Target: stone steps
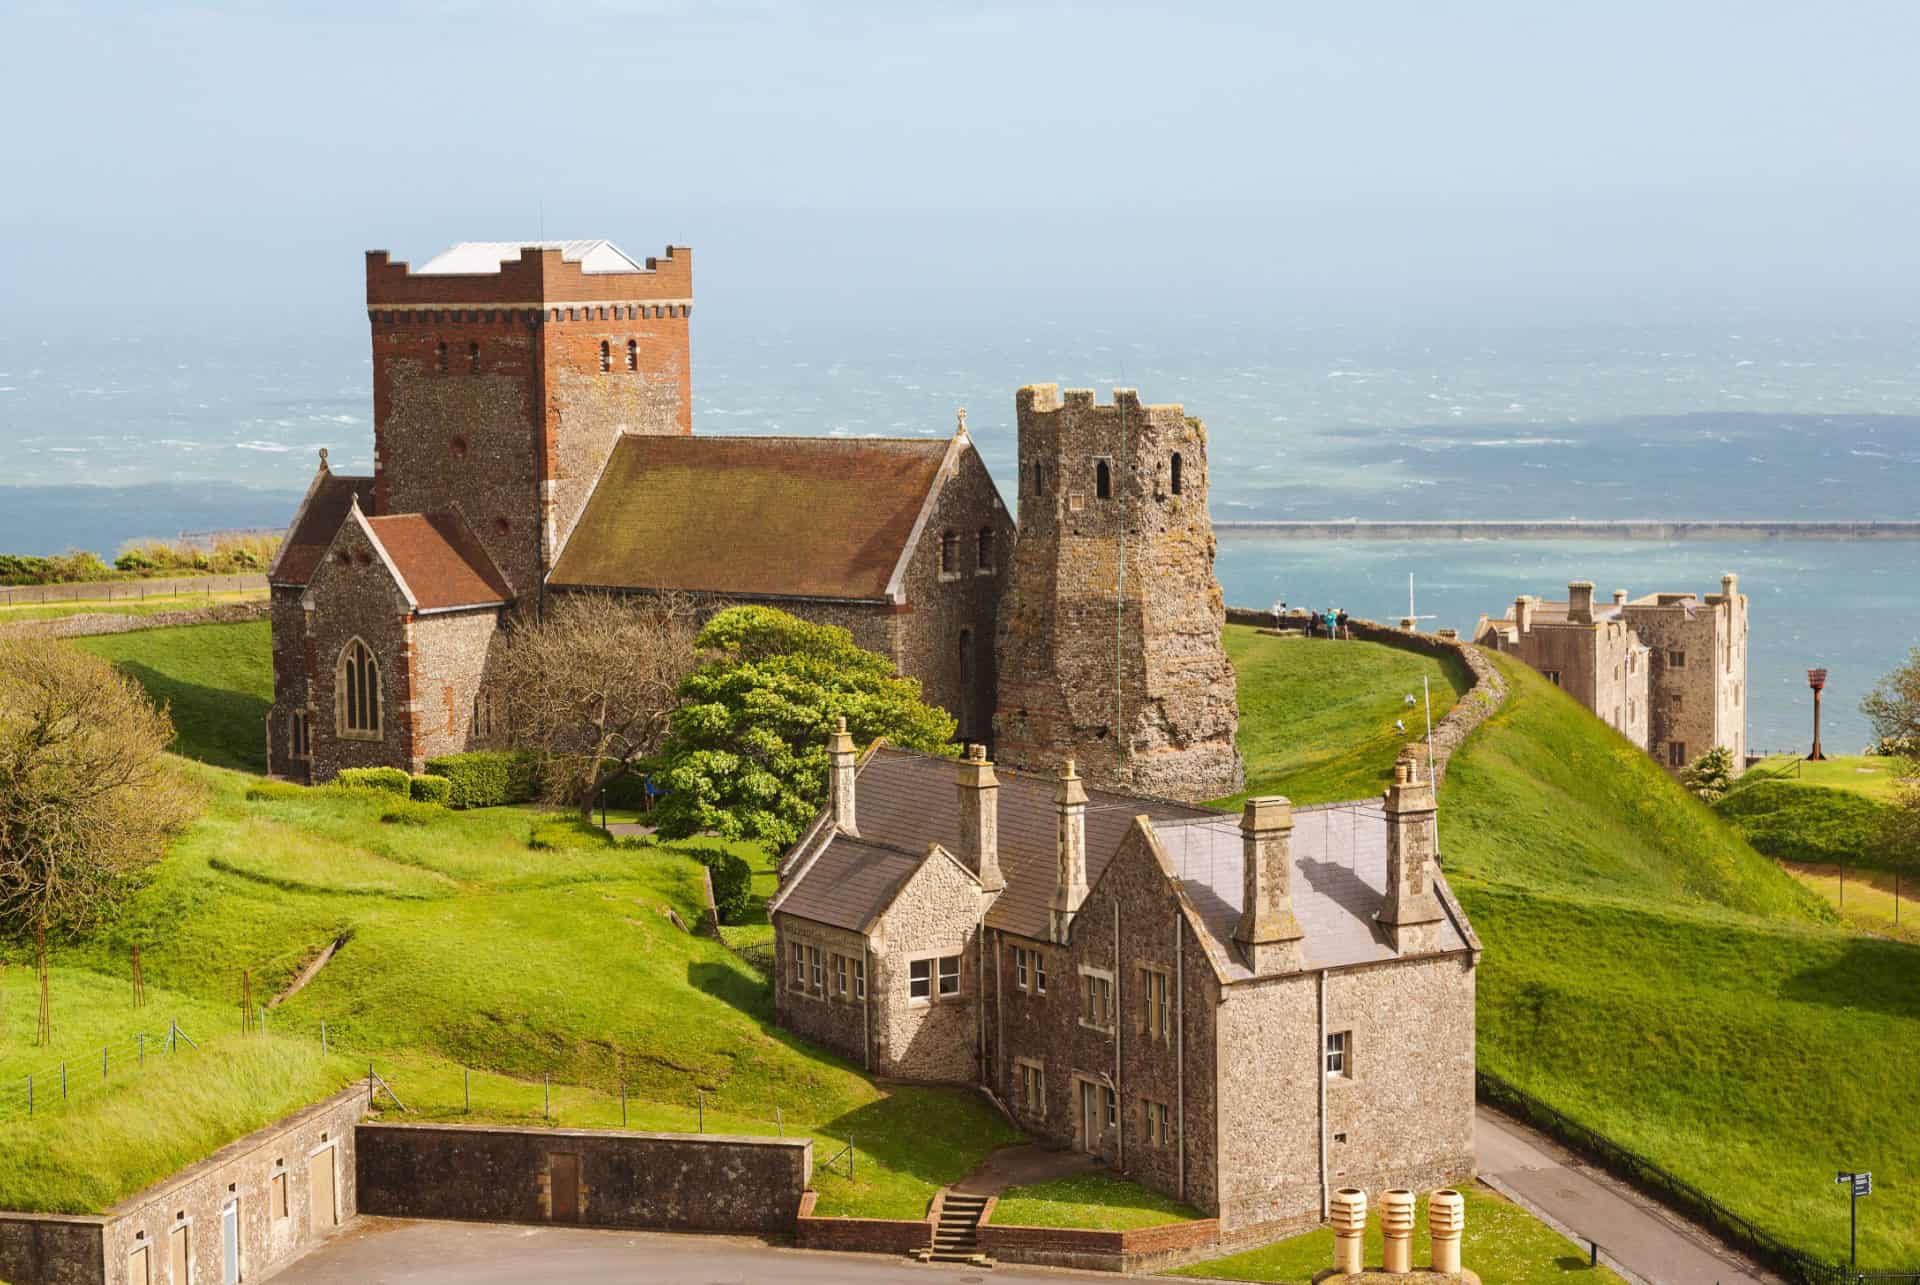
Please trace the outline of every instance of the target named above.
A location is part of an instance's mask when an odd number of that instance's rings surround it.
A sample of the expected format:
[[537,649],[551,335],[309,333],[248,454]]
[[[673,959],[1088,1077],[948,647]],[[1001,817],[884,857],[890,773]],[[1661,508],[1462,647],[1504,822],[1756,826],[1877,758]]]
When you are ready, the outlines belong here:
[[969,1263],[981,1266],[991,1266],[990,1262],[979,1252],[977,1228],[987,1201],[986,1197],[948,1192],[942,1204],[941,1215],[934,1234],[932,1249],[922,1255],[924,1261]]

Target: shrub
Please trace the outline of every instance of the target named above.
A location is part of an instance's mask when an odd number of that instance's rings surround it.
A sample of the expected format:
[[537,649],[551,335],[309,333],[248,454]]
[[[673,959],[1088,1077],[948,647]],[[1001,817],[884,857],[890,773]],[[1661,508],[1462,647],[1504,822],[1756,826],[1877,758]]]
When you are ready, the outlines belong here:
[[744,922],[752,908],[752,868],[743,858],[723,847],[716,845],[689,845],[672,849],[699,862],[710,871],[716,910],[721,923],[730,925]]
[[445,807],[449,802],[452,790],[452,782],[444,776],[425,774],[411,777],[409,795],[412,801]]
[[408,773],[400,769],[388,767],[352,768],[341,770],[334,779],[334,784],[343,789],[364,789],[393,793],[405,797],[409,796],[411,779]]
[[246,800],[253,802],[287,802],[304,800],[312,796],[309,788],[292,782],[267,780],[259,782],[249,787],[245,793]]
[[0,554],[0,583],[12,585],[32,585],[48,583],[51,575],[50,560],[44,557],[32,555]]
[[1715,746],[1697,758],[1680,773],[1680,783],[1704,802],[1712,804],[1725,797],[1732,787],[1735,766],[1731,750],[1723,746]]
[[448,814],[439,805],[408,800],[396,803],[383,812],[380,818],[382,823],[415,826],[431,825]]
[[105,580],[112,578],[113,572],[96,554],[85,550],[70,550],[49,560],[48,572],[52,581],[61,583]]
[[425,766],[430,774],[447,779],[450,784],[449,806],[459,809],[529,802],[536,796],[538,781],[537,761],[532,753],[518,750],[504,751],[495,750],[459,753],[428,759]]

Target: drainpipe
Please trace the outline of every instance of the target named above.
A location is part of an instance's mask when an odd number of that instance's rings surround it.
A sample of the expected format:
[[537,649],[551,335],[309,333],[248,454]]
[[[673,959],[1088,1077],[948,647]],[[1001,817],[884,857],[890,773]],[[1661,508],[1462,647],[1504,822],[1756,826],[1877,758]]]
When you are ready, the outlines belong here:
[[1176,1040],[1175,1045],[1177,1112],[1177,1183],[1178,1197],[1184,1204],[1186,1200],[1185,1171],[1184,1068],[1184,1032],[1183,935],[1183,922],[1176,906],[1175,925],[1176,1018]]
[[871,1010],[876,992],[876,980],[872,952],[869,940],[863,937],[863,967],[866,985],[866,994],[862,1002],[863,1026],[863,1068],[871,1074],[872,1068],[871,1037]]
[[993,960],[995,983],[996,1034],[994,1071],[996,1087],[1003,1101],[1007,1099],[1008,1088],[1004,1072],[1006,1061],[1004,1038],[1004,984],[1002,959],[1005,949],[1003,932],[997,932]]
[[1314,1063],[1318,1085],[1319,1145],[1319,1157],[1321,1200],[1321,1217],[1324,1222],[1330,1215],[1329,1164],[1328,1149],[1328,1104],[1326,1076],[1323,1060],[1326,1055],[1327,1033],[1327,972],[1323,969],[1318,972],[1318,1024],[1319,1038]]
[[[983,1002],[976,1002],[978,1054],[976,1059],[977,1075],[982,1086],[991,1089],[992,1083],[988,1071],[985,1040],[985,1011]],[[983,914],[977,921],[978,959],[978,975],[976,983],[976,997],[984,997],[986,974],[986,939]]]
[[1120,942],[1120,910],[1118,897],[1113,900],[1114,922],[1114,1011],[1112,1015],[1114,1026],[1115,1064],[1114,1075],[1116,1151],[1116,1171],[1124,1173],[1124,1122],[1126,1114],[1122,1092],[1122,1035],[1124,1023],[1123,982]]

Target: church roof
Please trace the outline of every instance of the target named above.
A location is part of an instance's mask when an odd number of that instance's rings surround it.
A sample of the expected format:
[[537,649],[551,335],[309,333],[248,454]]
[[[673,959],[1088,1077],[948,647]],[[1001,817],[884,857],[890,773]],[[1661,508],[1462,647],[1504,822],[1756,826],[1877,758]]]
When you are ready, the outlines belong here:
[[520,260],[522,248],[561,250],[562,261],[578,263],[584,273],[646,272],[645,266],[605,239],[584,240],[476,241],[457,243],[411,271],[413,275],[470,275],[499,273],[503,262]]
[[372,508],[374,478],[331,473],[323,464],[294,518],[269,574],[269,583],[304,587],[331,544],[357,493],[363,511]]
[[412,514],[367,518],[367,524],[398,575],[417,612],[504,604],[512,599],[511,589],[476,538],[458,514]]
[[547,580],[555,587],[697,591],[771,597],[887,600],[938,479],[953,439],[863,439],[820,437],[700,437],[627,435],[620,440]]

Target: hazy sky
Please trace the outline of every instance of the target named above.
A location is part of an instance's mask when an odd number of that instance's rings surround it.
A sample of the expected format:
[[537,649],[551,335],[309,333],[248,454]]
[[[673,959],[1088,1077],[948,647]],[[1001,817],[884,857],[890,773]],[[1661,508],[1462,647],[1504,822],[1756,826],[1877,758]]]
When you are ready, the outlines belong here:
[[0,265],[10,327],[109,298],[126,314],[253,308],[259,316],[359,300],[361,250],[380,246],[418,262],[452,239],[529,237],[548,236],[610,236],[638,254],[678,241],[695,246],[703,309],[744,316],[1286,309],[1486,305],[1567,296],[1638,309],[1710,291],[1896,300],[1920,287],[1913,132],[1920,119],[1920,6],[1905,2],[1406,0],[1137,5],[696,3],[58,6],[0,2],[0,105],[7,136]]

